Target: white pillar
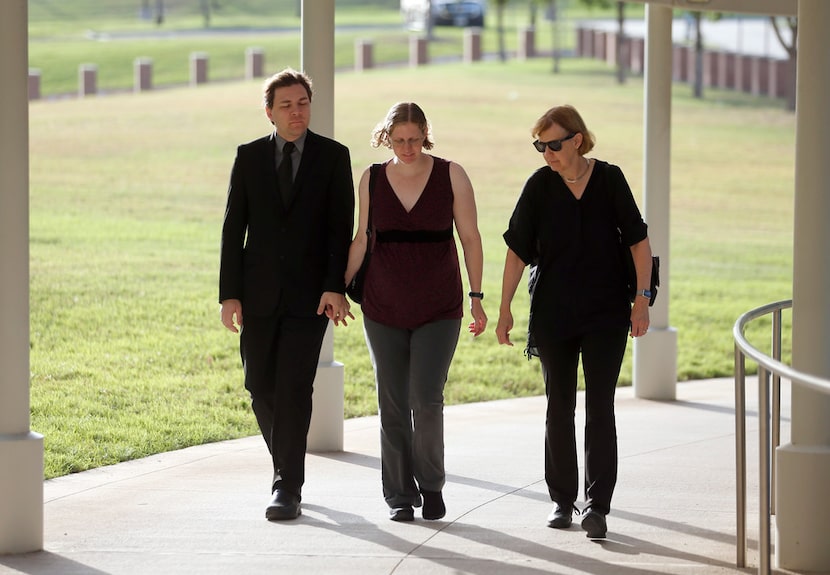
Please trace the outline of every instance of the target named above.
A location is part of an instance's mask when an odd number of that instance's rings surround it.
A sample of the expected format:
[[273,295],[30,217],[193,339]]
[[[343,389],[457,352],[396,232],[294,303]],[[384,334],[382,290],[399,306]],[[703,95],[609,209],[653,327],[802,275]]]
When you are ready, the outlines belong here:
[[[334,0],[314,0],[312,9],[311,0],[303,0],[301,19],[301,69],[312,78],[314,90],[311,121],[311,131],[330,137],[334,136]],[[312,419],[308,437],[308,450],[313,451],[343,451],[343,405],[344,387],[343,364],[334,361],[333,338],[333,324],[330,323],[323,343],[314,386]]]
[[[830,213],[830,182],[826,177],[826,162],[830,147],[830,111],[826,106],[830,93],[830,60],[826,48],[826,26],[830,19],[830,4],[825,0],[800,0],[798,6],[799,35],[798,39],[795,185],[792,336],[793,366],[797,370],[824,378],[830,378],[830,304],[828,298],[830,291],[830,228],[826,224]],[[830,531],[830,501],[826,496],[830,476],[830,396],[792,385],[791,443],[778,448],[776,484],[776,558],[781,568],[803,571],[830,571],[830,549],[825,538]]]
[[4,78],[0,92],[0,190],[0,291],[3,295],[3,317],[0,323],[0,555],[37,551],[43,548],[43,437],[30,431],[29,378],[29,228],[28,198],[29,174],[27,0],[7,0],[0,4],[0,77]]
[[649,238],[653,253],[661,258],[661,284],[655,305],[650,310],[650,328],[646,335],[634,340],[633,359],[633,385],[636,398],[673,400],[676,396],[677,362],[677,332],[669,326],[668,310],[669,298],[669,266],[671,118],[672,40],[672,8],[647,3],[646,10],[647,21],[644,114],[644,216],[649,228]]

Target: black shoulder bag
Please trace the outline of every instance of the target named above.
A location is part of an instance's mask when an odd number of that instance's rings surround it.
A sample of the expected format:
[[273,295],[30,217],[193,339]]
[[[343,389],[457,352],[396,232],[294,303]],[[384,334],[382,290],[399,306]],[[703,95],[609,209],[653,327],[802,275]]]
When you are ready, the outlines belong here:
[[380,165],[376,163],[371,165],[370,169],[369,188],[368,190],[369,194],[368,219],[366,232],[367,236],[367,244],[362,264],[350,282],[346,287],[346,293],[352,301],[358,304],[362,303],[365,279],[370,260],[373,247],[372,203],[372,198],[374,190],[375,178]]
[[[634,302],[637,295],[637,284],[636,269],[630,247],[624,245],[620,239],[621,256],[624,264],[626,276],[626,283],[630,302]],[[660,261],[658,256],[652,256],[652,266],[649,290],[650,291],[649,306],[653,306],[656,299],[660,283],[659,274]]]

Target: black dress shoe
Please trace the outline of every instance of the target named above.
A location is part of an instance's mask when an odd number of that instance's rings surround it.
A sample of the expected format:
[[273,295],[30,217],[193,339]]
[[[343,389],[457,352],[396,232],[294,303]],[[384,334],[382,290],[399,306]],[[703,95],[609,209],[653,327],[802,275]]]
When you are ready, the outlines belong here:
[[602,539],[606,538],[607,530],[607,524],[605,514],[592,510],[589,507],[584,514],[581,523],[582,528],[586,531],[586,537],[593,539]]
[[434,492],[428,491],[421,491],[423,499],[423,504],[422,515],[425,520],[437,520],[443,518],[447,512],[441,491]]
[[570,527],[572,523],[573,512],[574,510],[572,505],[566,505],[555,502],[554,507],[547,519],[548,526],[552,528],[563,529]]
[[400,507],[391,508],[389,512],[391,520],[399,522],[409,522],[414,521],[414,511],[412,506],[402,506]]
[[300,497],[287,491],[278,489],[274,492],[271,500],[266,510],[266,519],[270,521],[296,519],[301,513]]

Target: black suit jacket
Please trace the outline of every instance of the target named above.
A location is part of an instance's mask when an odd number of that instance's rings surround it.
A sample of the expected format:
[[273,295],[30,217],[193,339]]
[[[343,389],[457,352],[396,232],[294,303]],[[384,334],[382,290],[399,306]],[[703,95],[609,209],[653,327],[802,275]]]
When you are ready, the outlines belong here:
[[295,179],[293,201],[285,208],[278,189],[275,133],[239,146],[231,174],[222,234],[219,292],[219,302],[229,299],[242,300],[242,315],[269,316],[277,309],[298,316],[315,316],[321,295],[325,291],[344,293],[344,276],[353,229],[354,211],[354,190],[349,151],[344,145],[308,130]]

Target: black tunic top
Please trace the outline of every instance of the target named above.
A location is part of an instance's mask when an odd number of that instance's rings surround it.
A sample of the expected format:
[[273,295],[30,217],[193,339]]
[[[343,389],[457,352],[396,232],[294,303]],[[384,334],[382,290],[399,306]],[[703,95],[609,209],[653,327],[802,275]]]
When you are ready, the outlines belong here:
[[546,338],[563,339],[602,329],[628,326],[630,318],[630,304],[628,299],[622,250],[647,238],[647,229],[627,182],[619,167],[597,160],[581,199],[576,199],[559,175],[547,166],[539,169],[527,180],[504,235],[507,245],[525,263],[531,265],[530,283],[531,299],[528,353],[534,353],[533,336],[544,333]]

